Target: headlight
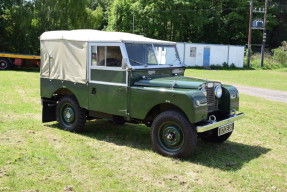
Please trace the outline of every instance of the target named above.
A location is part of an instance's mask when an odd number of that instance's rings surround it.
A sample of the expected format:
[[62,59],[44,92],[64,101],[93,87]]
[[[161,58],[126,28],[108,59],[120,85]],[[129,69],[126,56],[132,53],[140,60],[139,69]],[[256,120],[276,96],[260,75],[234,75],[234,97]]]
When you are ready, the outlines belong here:
[[216,86],[214,90],[215,95],[218,99],[221,98],[222,94],[222,88],[219,84],[219,86]]

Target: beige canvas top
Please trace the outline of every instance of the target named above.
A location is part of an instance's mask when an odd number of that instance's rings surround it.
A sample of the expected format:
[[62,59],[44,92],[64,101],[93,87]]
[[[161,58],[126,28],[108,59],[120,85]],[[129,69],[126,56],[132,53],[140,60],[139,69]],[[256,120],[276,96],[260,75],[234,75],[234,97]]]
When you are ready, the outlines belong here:
[[96,30],[86,30],[82,29],[82,30],[60,31],[55,31],[45,32],[41,35],[40,40],[57,40],[61,39],[78,41],[95,42],[112,42],[139,43],[158,44],[171,45],[175,45],[176,43],[174,42],[158,40],[149,38],[140,35],[130,34],[132,33],[118,32],[108,32]]
[[41,51],[41,70],[40,74],[41,78],[57,79],[61,80],[65,80],[78,83],[87,83],[87,70],[88,48],[88,42],[102,42],[117,43],[121,42],[128,43],[153,44],[173,45],[177,44],[174,42],[164,41],[147,38],[143,36],[128,33],[120,32],[107,32],[95,30],[74,30],[70,31],[55,31],[45,32],[41,35],[40,39]]

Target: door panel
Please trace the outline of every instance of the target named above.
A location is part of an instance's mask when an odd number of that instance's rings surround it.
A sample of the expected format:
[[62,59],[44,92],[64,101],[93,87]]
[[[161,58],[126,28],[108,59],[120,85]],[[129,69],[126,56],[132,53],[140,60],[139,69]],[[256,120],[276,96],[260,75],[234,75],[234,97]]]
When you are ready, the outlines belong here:
[[210,64],[210,48],[206,48],[208,47],[204,48],[203,62],[203,66],[209,66]]
[[91,69],[91,81],[100,81],[114,83],[121,83],[125,84],[126,80],[126,71],[122,70],[116,70],[118,71],[111,70],[107,70]]
[[94,43],[90,44],[89,59],[90,57],[89,74],[89,110],[122,116],[127,116],[127,86],[126,79],[127,71],[121,68],[122,61],[123,55],[123,47],[118,43]]
[[107,113],[116,115],[125,116],[126,116],[127,108],[127,87],[123,86],[108,85],[104,84],[94,83],[90,83],[89,86],[89,109],[95,111]]

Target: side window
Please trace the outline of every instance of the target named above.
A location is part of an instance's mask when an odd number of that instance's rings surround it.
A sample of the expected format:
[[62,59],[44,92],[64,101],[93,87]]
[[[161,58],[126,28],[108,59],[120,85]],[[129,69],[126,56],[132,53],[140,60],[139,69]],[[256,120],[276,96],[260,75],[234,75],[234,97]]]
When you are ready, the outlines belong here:
[[122,57],[121,51],[119,46],[92,46],[91,49],[91,66],[97,66],[116,67],[121,67]]
[[97,66],[97,60],[98,56],[97,51],[97,47],[96,46],[92,46],[91,49],[91,66]]
[[190,57],[196,57],[196,47],[190,47]]
[[97,58],[97,66],[105,66],[106,58],[105,54],[106,50],[106,47],[104,46],[97,46],[98,57]]
[[120,67],[121,65],[122,60],[122,56],[121,51],[119,46],[108,46],[107,49],[106,56],[107,54],[106,59],[107,57],[106,62],[106,66],[109,67]]

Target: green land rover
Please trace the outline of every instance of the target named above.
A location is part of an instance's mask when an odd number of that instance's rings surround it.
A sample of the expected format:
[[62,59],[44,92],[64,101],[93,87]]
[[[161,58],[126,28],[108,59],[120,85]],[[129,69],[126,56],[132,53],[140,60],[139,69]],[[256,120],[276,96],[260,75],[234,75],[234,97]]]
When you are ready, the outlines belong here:
[[219,82],[184,77],[185,65],[181,62],[174,42],[164,41],[147,38],[143,36],[119,32],[106,32],[94,30],[75,30],[71,31],[53,31],[43,33],[40,38],[41,44],[41,68],[40,77],[41,81],[42,117],[42,122],[58,121],[60,127],[64,130],[75,132],[83,130],[86,120],[101,118],[110,120],[116,123],[141,123],[151,128],[151,138],[153,149],[160,154],[173,157],[185,157],[191,155],[195,150],[198,138],[212,142],[222,142],[228,139],[234,128],[234,121],[242,118],[245,114],[237,112],[239,108],[239,96],[238,91],[235,87],[228,85],[223,85]]

